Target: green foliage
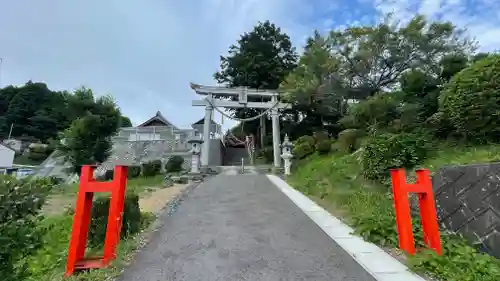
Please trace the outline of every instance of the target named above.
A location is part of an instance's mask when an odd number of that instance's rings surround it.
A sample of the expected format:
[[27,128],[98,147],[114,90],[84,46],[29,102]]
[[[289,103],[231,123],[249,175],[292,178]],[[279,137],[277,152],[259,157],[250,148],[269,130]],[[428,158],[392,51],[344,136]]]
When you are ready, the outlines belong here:
[[454,76],[451,80],[444,88],[440,96],[440,111],[446,115],[457,132],[470,140],[482,142],[489,141],[498,141],[500,138],[500,55],[491,55],[475,63]]
[[356,129],[347,129],[339,133],[337,143],[337,148],[341,151],[346,153],[350,153],[355,151],[360,148],[361,142],[361,138],[364,134],[363,131]]
[[[0,90],[0,138],[7,137],[12,124],[12,137],[17,139],[22,138],[30,138],[33,142],[37,140],[46,143],[53,139],[57,138],[59,132],[68,128],[73,121],[86,115],[90,112],[95,114],[96,103],[84,92],[88,90],[85,88],[77,89],[74,94],[63,91],[52,91],[43,83],[33,82],[29,81],[25,85],[19,86],[8,86]],[[126,119],[123,123],[127,123]]]
[[142,176],[145,177],[150,177],[154,176],[158,174],[158,170],[152,162],[147,162],[142,164]]
[[161,160],[155,160],[151,161],[152,168],[155,170],[155,174],[159,174],[160,173],[162,168],[162,164]]
[[[112,149],[111,136],[117,132],[120,121],[121,114],[114,101],[111,96],[102,96],[96,99],[90,89],[83,88],[75,91],[75,96],[81,100],[83,104],[89,106],[92,110],[81,117],[72,122],[70,127],[64,131],[62,138],[63,140],[58,148],[63,154],[66,160],[72,164],[74,172],[79,172],[81,166],[89,164],[99,164],[105,161],[108,157]],[[74,111],[81,110],[81,108],[75,108]]]
[[440,256],[430,250],[426,250],[415,255],[409,258],[409,262],[413,269],[419,272],[424,272],[429,276],[443,280],[453,280],[474,281],[478,280],[485,281],[493,281],[500,280],[500,260],[483,253],[479,253],[476,249],[472,247],[463,239],[459,237],[445,233],[441,238],[444,255]]
[[293,154],[294,158],[301,159],[302,159],[314,153],[314,149],[315,149],[314,145],[309,144],[311,143],[303,142],[305,143],[301,143],[293,147]]
[[113,180],[114,174],[114,170],[106,170],[104,174],[104,180],[107,181]]
[[180,156],[172,156],[167,162],[165,168],[166,172],[170,173],[173,172],[178,172],[182,171],[182,167],[184,163],[184,158]]
[[[351,154],[346,155],[335,154],[326,156],[311,156],[301,163],[288,180],[297,189],[315,199],[318,203],[344,220],[355,229],[355,232],[366,240],[390,248],[397,248],[397,236],[392,195],[387,192],[387,187],[372,181],[366,181],[362,175],[362,171],[356,156]],[[433,278],[432,280],[463,280],[467,281],[484,280],[490,281],[499,280],[500,267],[499,260],[485,254],[479,253],[463,240],[441,231],[441,237],[443,248],[443,256],[437,256],[431,251],[424,250],[409,258],[408,260],[412,268]],[[443,165],[457,165],[492,162],[500,160],[500,145],[491,145],[478,147],[451,145],[447,144],[439,147],[435,156],[426,160],[423,166],[434,172]],[[424,247],[420,218],[413,217],[413,231],[417,248]]]
[[[236,44],[229,47],[229,55],[220,57],[220,70],[214,76],[218,83],[234,87],[243,86],[262,89],[277,89],[283,80],[296,66],[297,54],[288,35],[275,25],[268,21],[260,22],[249,32],[242,34]],[[240,118],[246,118],[257,115],[261,111],[248,108],[235,110],[235,115]],[[260,125],[258,120],[245,122],[245,131],[249,134],[258,135]],[[249,97],[248,101],[262,101],[259,99]]]
[[425,135],[421,135],[408,133],[400,134],[383,134],[375,136],[367,141],[362,148],[361,163],[364,177],[368,179],[377,180],[382,180],[388,177],[390,169],[403,167],[406,168],[413,168],[427,158],[429,147],[429,140]]
[[[92,212],[92,218],[89,230],[89,243],[94,246],[103,245],[105,238],[108,218],[110,199],[109,197],[100,197],[93,201]],[[128,193],[125,199],[121,232],[120,234],[123,239],[128,236],[139,232],[141,227],[141,215],[139,205],[139,195]]]
[[260,148],[259,156],[263,158],[264,159],[266,163],[272,163],[273,161],[273,147],[271,146],[267,147],[265,147],[261,149]]
[[127,177],[130,179],[136,178],[140,176],[141,170],[141,166],[129,166],[128,169]]
[[329,134],[324,131],[316,131],[318,132],[314,132],[313,136],[316,144],[320,142],[325,140],[329,140]]
[[18,180],[9,176],[0,176],[0,242],[0,260],[2,261],[0,265],[0,278],[7,281],[22,280],[27,271],[24,265],[18,263],[25,257],[33,253],[41,246],[42,241],[41,239],[42,233],[36,229],[36,225],[39,221],[38,214],[45,201],[52,187],[50,180],[36,180],[32,181],[24,180]]
[[315,150],[319,153],[317,154],[323,155],[328,154],[331,150],[332,143],[331,141],[327,139],[328,140],[322,140],[316,143],[315,148]]
[[391,93],[382,93],[369,98],[361,103],[353,105],[350,109],[348,115],[340,121],[346,128],[369,129],[374,129],[374,130],[386,127],[394,120],[399,118],[400,114],[399,110],[398,110],[400,102],[397,97],[397,96]]
[[295,146],[303,144],[307,144],[311,146],[314,146],[316,141],[315,142],[315,138],[312,136],[306,135],[298,138],[294,143]]

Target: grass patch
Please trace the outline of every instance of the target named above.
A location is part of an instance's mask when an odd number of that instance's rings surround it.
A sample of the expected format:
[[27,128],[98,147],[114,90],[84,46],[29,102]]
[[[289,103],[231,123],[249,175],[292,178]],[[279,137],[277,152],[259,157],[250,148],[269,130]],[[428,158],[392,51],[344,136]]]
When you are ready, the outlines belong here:
[[[365,180],[362,176],[361,168],[355,154],[342,154],[338,153],[325,156],[313,155],[304,160],[299,161],[293,175],[286,180],[298,190],[309,196],[329,211],[343,218],[344,221],[355,229],[356,233],[366,240],[388,248],[397,248],[397,235],[392,195],[388,185]],[[478,280],[487,281],[500,280],[500,261],[485,254],[480,253],[460,238],[446,233],[442,233],[443,249],[443,256],[434,255],[431,251],[423,250],[413,257],[409,257],[408,263],[415,271],[422,272],[439,280],[454,281],[467,281]],[[441,166],[470,164],[494,162],[500,160],[500,145],[488,145],[490,146],[468,147],[460,146],[440,147],[419,167],[425,167],[434,172]],[[419,218],[415,218],[413,224],[417,249],[424,246]]]
[[[116,277],[120,274],[120,269],[127,265],[130,260],[132,254],[140,245],[141,235],[130,236],[120,241],[117,251],[117,258],[109,268],[84,272],[75,275],[68,279],[62,278],[65,270],[68,246],[71,234],[72,222],[73,217],[68,214],[45,218],[39,226],[44,232],[44,246],[34,254],[23,261],[29,267],[29,277],[25,280],[30,281],[57,281],[61,280],[84,281],[101,281]],[[155,217],[152,213],[142,213],[141,220],[141,230],[148,229]],[[87,253],[95,253],[101,250],[88,248]]]

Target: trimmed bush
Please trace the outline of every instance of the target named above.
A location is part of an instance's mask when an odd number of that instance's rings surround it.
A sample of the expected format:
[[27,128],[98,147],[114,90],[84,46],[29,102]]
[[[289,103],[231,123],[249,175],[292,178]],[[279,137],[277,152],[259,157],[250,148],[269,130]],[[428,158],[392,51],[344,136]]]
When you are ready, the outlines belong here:
[[154,165],[150,162],[147,162],[142,164],[142,176],[146,177],[150,177],[154,176],[158,174],[156,169]]
[[114,170],[106,170],[103,176],[103,178],[106,182],[107,181],[113,180],[114,174]]
[[323,155],[328,154],[331,150],[332,143],[330,140],[326,139],[327,140],[322,140],[317,143],[315,147],[318,154]]
[[141,167],[139,166],[129,166],[128,168],[128,172],[127,176],[129,179],[136,178],[140,175],[141,171]]
[[361,103],[353,105],[350,109],[348,114],[339,121],[345,128],[366,129],[376,129],[386,127],[392,121],[399,118],[400,113],[399,110],[399,96],[396,94],[381,93],[369,98]]
[[317,144],[322,141],[329,140],[329,137],[327,133],[323,131],[317,131],[319,132],[315,132],[314,135],[315,144]]
[[24,280],[28,270],[18,262],[36,251],[43,244],[42,237],[43,233],[36,227],[40,219],[38,215],[50,191],[53,186],[50,180],[46,179],[32,180],[18,180],[9,176],[0,176],[0,262],[0,278],[5,281]]
[[182,171],[182,167],[184,163],[184,158],[180,156],[172,156],[167,162],[165,166],[166,173],[167,172],[169,173],[174,172],[178,172]]
[[[103,245],[105,239],[109,209],[110,197],[100,197],[93,201],[92,212],[92,218],[89,230],[89,243],[94,246]],[[139,232],[141,227],[141,215],[139,205],[139,196],[135,194],[127,194],[125,198],[121,232],[120,234],[123,239],[128,236]]]
[[361,143],[361,139],[364,135],[363,131],[356,129],[347,129],[339,133],[337,143],[337,148],[342,152],[351,153],[356,150],[360,148]]
[[273,161],[273,148],[272,146],[270,147],[266,147],[260,150],[259,155],[263,158],[265,159],[266,163],[272,163]]
[[458,132],[468,139],[481,142],[492,141],[499,141],[500,135],[500,55],[491,55],[473,64],[469,67],[456,74],[443,89],[439,98],[439,102],[440,111],[444,113]]
[[314,153],[314,146],[307,142],[304,142],[293,147],[293,153],[294,157],[298,159],[302,159]]
[[305,135],[300,137],[294,142],[294,145],[299,146],[297,145],[304,144],[308,144],[312,147],[314,147],[315,143],[316,142],[314,137],[313,136]]
[[160,160],[155,160],[151,161],[151,163],[152,167],[153,165],[153,169],[154,169],[156,174],[159,174],[161,172],[162,166],[162,161]]
[[361,156],[361,161],[364,178],[374,180],[382,180],[388,177],[391,168],[413,168],[424,160],[428,154],[428,137],[421,135],[406,133],[401,134],[384,134],[373,137],[364,144]]

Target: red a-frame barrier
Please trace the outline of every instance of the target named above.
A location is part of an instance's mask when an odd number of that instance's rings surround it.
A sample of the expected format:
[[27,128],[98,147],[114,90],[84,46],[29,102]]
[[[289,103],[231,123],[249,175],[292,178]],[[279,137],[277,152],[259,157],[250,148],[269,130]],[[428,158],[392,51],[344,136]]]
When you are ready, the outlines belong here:
[[391,174],[393,189],[396,217],[397,228],[399,237],[399,248],[410,254],[415,254],[415,248],[410,209],[410,204],[408,196],[409,193],[418,193],[420,214],[421,218],[424,235],[424,241],[428,247],[434,250],[437,254],[442,255],[440,236],[438,226],[436,210],[429,170],[423,169],[416,171],[417,179],[416,184],[408,184],[406,181],[405,169],[392,169]]
[[[93,176],[96,166],[83,166],[80,178],[80,183],[77,198],[72,231],[67,260],[67,264],[65,276],[68,277],[72,275],[75,270],[102,268],[108,266],[116,257],[116,248],[119,242],[122,223],[122,217],[124,205],[125,193],[127,178],[127,166],[116,166],[114,170],[114,177],[112,181],[106,182],[97,182]],[[110,192],[110,205],[104,247],[104,252],[103,257],[86,259],[84,258],[88,235],[88,230],[91,219],[91,213],[93,197],[95,192]]]

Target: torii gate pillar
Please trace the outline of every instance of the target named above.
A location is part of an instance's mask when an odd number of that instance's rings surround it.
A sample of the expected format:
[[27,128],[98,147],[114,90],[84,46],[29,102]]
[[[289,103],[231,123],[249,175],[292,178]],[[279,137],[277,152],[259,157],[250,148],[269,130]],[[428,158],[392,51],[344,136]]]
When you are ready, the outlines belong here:
[[[203,128],[203,139],[204,141],[202,145],[201,162],[201,171],[203,172],[207,172],[208,170],[209,161],[210,157],[210,133],[212,120],[211,119],[213,111],[213,108],[210,102],[209,104],[208,102],[205,108],[205,114]],[[209,99],[211,103],[212,102],[212,96],[210,95],[206,98]]]
[[[273,144],[273,156],[274,167],[277,168],[281,167],[280,148],[280,132],[279,121],[278,108],[274,107],[276,108],[271,109],[272,124]],[[276,103],[279,101],[278,100],[277,96],[273,96],[272,99],[272,103]]]
[[[281,167],[280,144],[279,109],[291,108],[291,104],[278,103],[278,97],[279,93],[273,90],[249,89],[244,87],[234,88],[219,87],[203,86],[191,83],[191,88],[198,94],[205,96],[207,98],[200,100],[194,100],[192,103],[193,106],[205,106],[204,133],[204,140],[202,154],[202,171],[206,171],[208,167],[210,156],[210,129],[212,112],[214,107],[233,108],[245,108],[270,109],[272,120],[273,144],[273,153],[274,167],[277,168]],[[271,98],[271,102],[249,102],[247,96],[260,97],[264,97]],[[227,97],[237,97],[239,101],[227,100],[213,99],[213,95]]]

